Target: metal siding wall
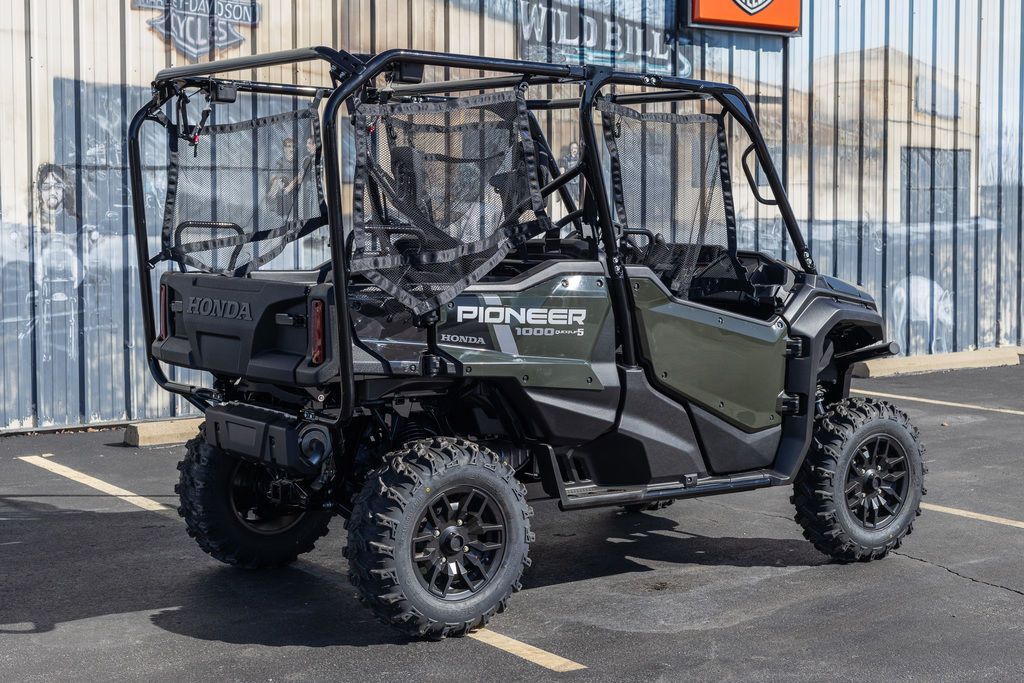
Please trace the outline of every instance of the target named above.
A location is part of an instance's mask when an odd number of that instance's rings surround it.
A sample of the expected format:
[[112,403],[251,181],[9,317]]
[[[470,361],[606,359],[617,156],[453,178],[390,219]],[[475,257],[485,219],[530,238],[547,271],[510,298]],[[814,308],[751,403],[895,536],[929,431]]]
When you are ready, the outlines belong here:
[[[649,49],[647,29],[667,30],[679,39],[671,71],[735,82],[748,93],[761,121],[768,144],[785,173],[791,199],[821,270],[861,284],[880,301],[893,337],[910,353],[953,351],[1022,341],[1021,257],[1024,96],[1021,86],[1024,20],[1020,0],[805,0],[802,36],[791,39],[707,30],[675,29],[677,3],[630,0],[496,0],[260,0],[262,19],[258,26],[236,26],[245,42],[215,54],[224,58],[323,42],[361,53],[402,46],[513,57],[521,55],[525,12],[564,12],[569,32],[591,20],[627,20],[638,26]],[[185,60],[149,23],[160,11],[133,9],[132,0],[21,1],[0,17],[0,120],[5,158],[0,168],[0,367],[5,388],[0,401],[0,430],[72,425],[188,413],[190,406],[157,390],[148,376],[142,339],[123,145],[128,119],[147,96],[147,84],[157,69]],[[737,196],[742,245],[791,259],[775,210]],[[36,174],[53,163],[67,183],[68,209],[55,217],[42,212]],[[556,156],[562,157],[575,137],[572,111],[542,115]],[[309,265],[326,256],[326,244],[311,242],[278,257],[281,266]],[[302,83],[320,82],[322,67],[270,68],[260,76]],[[161,186],[149,187],[151,240],[156,240]],[[539,47],[551,56],[559,36],[547,20]],[[268,106],[254,100],[241,106],[246,115],[265,113]],[[179,380],[202,382],[200,373],[170,369]],[[732,127],[733,145],[745,145],[741,132]],[[427,78],[445,77],[445,69],[428,69]],[[569,87],[554,87],[552,95],[571,95]],[[160,156],[158,138],[146,142]]]

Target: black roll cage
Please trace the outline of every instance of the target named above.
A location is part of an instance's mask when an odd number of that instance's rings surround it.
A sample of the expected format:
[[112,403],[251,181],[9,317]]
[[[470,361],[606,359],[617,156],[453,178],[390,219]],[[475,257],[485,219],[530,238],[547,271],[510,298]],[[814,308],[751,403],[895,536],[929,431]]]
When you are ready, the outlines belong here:
[[[345,253],[340,150],[339,107],[377,76],[409,66],[434,66],[506,73],[514,75],[424,83],[394,83],[394,93],[413,97],[519,85],[576,84],[584,87],[580,98],[529,100],[530,110],[578,109],[582,136],[581,171],[596,203],[598,226],[608,273],[608,289],[618,330],[623,365],[637,367],[636,334],[626,275],[601,164],[593,117],[594,102],[604,87],[612,85],[640,86],[662,90],[613,96],[618,104],[636,104],[711,98],[738,121],[747,134],[770,186],[803,271],[816,274],[816,269],[748,99],[733,85],[708,81],[621,71],[599,66],[556,64],[395,48],[370,56],[318,46],[167,68],[158,72],[153,82],[153,98],[134,115],[128,130],[130,180],[147,360],[151,372],[162,389],[181,395],[202,411],[219,398],[217,391],[170,381],[151,351],[156,338],[151,271],[145,210],[140,131],[146,121],[162,122],[162,106],[187,88],[210,90],[215,83],[228,85],[241,92],[313,97],[319,92],[328,92],[321,129],[324,154],[325,193],[339,342],[340,412],[331,418],[309,414],[305,416],[336,427],[353,416],[355,391],[352,351],[353,338],[348,301],[348,271]],[[316,61],[328,62],[333,88],[245,80],[213,79],[215,74]],[[557,177],[544,189],[552,191],[563,187],[567,174]],[[569,214],[578,220],[581,212],[569,204]]]

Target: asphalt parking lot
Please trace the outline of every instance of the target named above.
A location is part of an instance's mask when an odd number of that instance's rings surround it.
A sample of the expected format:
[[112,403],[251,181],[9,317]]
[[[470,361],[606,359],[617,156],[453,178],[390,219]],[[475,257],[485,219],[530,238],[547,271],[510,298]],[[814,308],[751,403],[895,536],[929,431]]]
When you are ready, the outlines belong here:
[[345,576],[344,529],[340,518],[316,550],[289,568],[263,572],[234,571],[205,556],[188,537],[177,514],[144,501],[173,506],[180,447],[134,449],[120,446],[118,431],[0,438],[0,680],[519,680],[823,680],[1021,680],[1024,676],[1024,503],[1021,492],[1024,457],[1024,366],[858,381],[856,390],[928,400],[892,399],[907,410],[923,432],[930,472],[926,509],[904,547],[884,561],[854,565],[831,564],[803,539],[792,517],[788,487],[680,502],[658,513],[633,515],[606,509],[562,514],[551,501],[534,501],[537,538],[523,589],[482,637],[432,642],[410,641],[377,622],[357,602]]

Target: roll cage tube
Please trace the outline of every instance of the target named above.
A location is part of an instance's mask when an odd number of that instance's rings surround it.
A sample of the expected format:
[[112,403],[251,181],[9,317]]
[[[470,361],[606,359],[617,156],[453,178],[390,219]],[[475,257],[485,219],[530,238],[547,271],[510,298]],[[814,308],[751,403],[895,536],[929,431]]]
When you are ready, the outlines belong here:
[[151,350],[156,337],[155,322],[153,312],[151,267],[149,263],[148,234],[145,218],[144,192],[139,135],[142,125],[147,121],[154,120],[153,115],[168,99],[158,94],[136,113],[129,124],[128,145],[130,168],[129,179],[133,200],[133,212],[137,258],[139,269],[140,292],[142,299],[142,313],[147,363],[151,373],[161,388],[183,396],[186,400],[204,413],[210,402],[198,395],[198,388],[169,380]]
[[[145,121],[158,121],[159,108],[176,93],[175,87],[203,87],[215,74],[318,60],[328,61],[335,86],[325,104],[322,128],[328,228],[331,236],[332,271],[339,340],[340,409],[334,418],[309,414],[305,416],[336,427],[353,415],[355,390],[352,361],[352,334],[347,291],[348,272],[345,260],[338,116],[340,106],[366,84],[393,66],[404,64],[448,67],[507,73],[516,75],[448,82],[395,86],[396,92],[412,95],[497,87],[526,77],[532,84],[570,82],[583,84],[584,92],[579,99],[536,101],[537,109],[579,107],[583,141],[582,170],[595,197],[599,224],[609,275],[609,292],[618,325],[623,364],[636,365],[634,330],[625,271],[618,253],[618,242],[600,162],[599,149],[591,110],[602,87],[615,84],[655,87],[662,90],[618,96],[620,103],[636,103],[713,97],[748,133],[779,207],[802,268],[809,273],[817,272],[747,98],[734,86],[706,81],[613,71],[602,67],[554,64],[403,49],[385,51],[364,60],[346,52],[320,46],[169,68],[159,71],[153,84],[154,98],[135,114],[129,128],[130,177],[148,366],[160,387],[183,396],[202,411],[218,396],[209,390],[170,381],[151,352],[156,337],[145,213],[139,132]],[[311,86],[222,79],[245,92],[306,95]]]

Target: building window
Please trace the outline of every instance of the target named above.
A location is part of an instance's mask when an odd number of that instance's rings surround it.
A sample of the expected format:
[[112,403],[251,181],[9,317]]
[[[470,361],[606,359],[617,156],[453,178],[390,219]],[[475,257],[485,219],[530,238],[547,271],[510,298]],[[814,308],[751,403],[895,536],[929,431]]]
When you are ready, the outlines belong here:
[[955,91],[945,86],[928,75],[920,74],[915,79],[915,107],[919,112],[949,119],[959,118],[959,99]]
[[953,222],[955,202],[959,216],[967,215],[970,210],[970,185],[971,159],[970,150],[933,149],[928,147],[903,147],[901,157],[901,212],[903,221],[910,223],[931,222]]

